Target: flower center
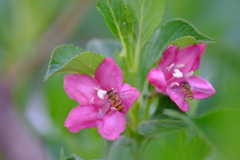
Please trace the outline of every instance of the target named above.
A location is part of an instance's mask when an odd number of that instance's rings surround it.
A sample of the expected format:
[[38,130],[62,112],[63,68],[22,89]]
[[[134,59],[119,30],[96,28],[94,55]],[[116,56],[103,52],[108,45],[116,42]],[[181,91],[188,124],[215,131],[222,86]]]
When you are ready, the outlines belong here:
[[104,99],[105,94],[106,96],[107,91],[103,90],[98,90],[97,95],[100,99]]
[[173,74],[172,73],[173,77],[178,78],[182,78],[183,77],[183,73],[178,69],[174,69],[174,73]]
[[184,73],[180,70],[185,67],[185,64],[175,64],[173,63],[171,64],[165,68],[165,72],[166,71],[171,73],[168,73],[167,82],[170,88],[179,88],[182,81],[184,81],[185,78],[187,78],[191,77],[194,73],[193,71],[187,72],[189,73]]
[[101,89],[95,88],[97,91],[97,95],[100,99],[104,99],[104,97],[107,93],[107,91]]

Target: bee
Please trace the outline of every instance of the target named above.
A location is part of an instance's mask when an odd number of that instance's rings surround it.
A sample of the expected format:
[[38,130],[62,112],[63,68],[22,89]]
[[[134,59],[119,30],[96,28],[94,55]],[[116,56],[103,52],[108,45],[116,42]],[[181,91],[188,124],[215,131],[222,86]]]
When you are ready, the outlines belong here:
[[188,82],[183,82],[182,84],[183,90],[186,94],[189,99],[192,100],[193,98],[193,93],[191,89],[192,88]]
[[106,100],[102,107],[100,109],[100,114],[103,115],[107,112],[108,112],[110,108],[113,108],[117,110],[121,113],[124,113],[125,109],[124,109],[125,107],[127,108],[126,110],[131,106],[126,106],[129,103],[122,103],[128,101],[128,98],[130,98],[136,94],[137,92],[137,90],[135,89],[131,89],[119,92],[115,92],[113,89],[109,89],[106,94],[107,96]]
[[[177,99],[183,96],[189,98],[187,99],[191,100],[195,99],[194,94],[195,93],[201,94],[202,93],[206,94],[206,95],[214,93],[210,90],[204,89],[205,88],[200,88],[192,86],[187,82],[182,82],[181,85],[177,86],[179,87],[172,88],[173,91],[178,93],[179,95],[179,97]],[[198,97],[197,99],[199,99]]]
[[114,106],[119,112],[123,113],[124,110],[123,105],[121,101],[118,96],[118,94],[111,89],[107,91],[108,99],[112,106]]

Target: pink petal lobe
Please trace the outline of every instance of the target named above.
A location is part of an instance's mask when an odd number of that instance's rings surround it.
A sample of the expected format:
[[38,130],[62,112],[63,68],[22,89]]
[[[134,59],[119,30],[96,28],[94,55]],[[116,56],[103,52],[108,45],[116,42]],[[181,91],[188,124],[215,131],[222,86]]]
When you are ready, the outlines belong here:
[[183,112],[187,112],[189,109],[189,103],[186,101],[185,101],[184,97],[185,99],[184,95],[186,94],[181,94],[180,92],[176,92],[168,88],[167,89],[167,94],[170,96],[171,100],[175,102],[181,111],[182,110]]
[[123,113],[124,112],[125,115],[128,111],[128,110],[138,98],[140,93],[139,92],[137,89],[126,83],[125,82],[122,86],[122,87],[118,94],[121,101],[123,105],[124,109]]
[[164,52],[164,53],[160,62],[159,65],[160,70],[165,70],[166,67],[168,67],[173,63],[174,63],[176,55],[177,55],[178,51],[178,46],[172,45],[170,45]]
[[164,73],[162,71],[155,68],[154,68],[148,73],[147,77],[148,81],[154,86],[158,88],[161,92],[165,93],[166,91],[167,83],[165,79]]
[[64,126],[68,128],[69,131],[74,133],[79,131],[84,128],[91,128],[96,127],[96,123],[98,119],[97,115],[98,111],[98,108],[93,105],[79,105],[71,110],[68,116],[65,121]]
[[120,113],[120,112],[116,110],[109,113],[110,114],[105,114],[102,118],[97,121],[97,125],[99,134],[103,136],[102,137],[108,140],[114,140],[120,137],[120,134],[124,131],[126,124],[126,120],[123,113]]
[[204,53],[206,45],[206,44],[201,43],[203,44],[196,44],[188,46],[179,51],[179,52],[176,59],[176,63],[180,64],[184,64],[185,66],[186,67],[182,68],[182,72],[186,73],[185,74],[198,69],[200,64],[200,58]]
[[64,89],[70,98],[75,100],[82,105],[86,105],[89,104],[92,99],[92,98],[97,99],[97,92],[95,88],[97,87],[98,89],[98,82],[92,77],[88,75],[84,74],[68,74],[64,76]]
[[122,83],[124,78],[122,74],[122,71],[117,65],[112,58],[106,57],[103,62],[99,65],[95,73],[95,79],[99,82],[101,89],[107,90],[108,89],[114,88],[114,90],[118,91],[122,87]]
[[211,96],[216,92],[212,85],[206,80],[198,76],[194,75],[194,76],[189,77],[187,80],[190,85],[191,87],[192,85],[192,89],[191,89],[193,93],[194,97],[194,99],[201,99],[206,98]]

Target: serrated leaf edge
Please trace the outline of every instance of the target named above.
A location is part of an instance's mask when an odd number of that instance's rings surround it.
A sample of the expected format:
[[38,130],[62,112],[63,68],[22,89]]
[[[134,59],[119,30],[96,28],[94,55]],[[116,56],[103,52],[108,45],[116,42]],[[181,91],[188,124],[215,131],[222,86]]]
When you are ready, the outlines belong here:
[[[82,49],[79,47],[77,47],[73,45],[69,45],[63,44],[61,45],[60,45],[54,48],[54,50],[52,52],[48,66],[47,72],[45,76],[44,77],[44,83],[46,83],[47,79],[52,75],[55,73],[55,72],[51,74],[48,75],[48,73],[50,69],[50,66],[52,65],[50,65],[52,61],[54,53],[55,53],[55,51],[61,47],[66,47],[64,46],[71,47],[78,49]],[[75,57],[74,55],[73,59]],[[69,62],[71,59],[68,61]]]
[[[73,57],[70,59],[69,60],[64,66],[60,68],[56,71],[48,75],[47,73],[49,72],[47,72],[44,78],[44,83],[46,83],[46,82],[50,76],[55,75],[53,74],[65,73],[67,72],[62,71],[64,72],[61,72],[55,73],[60,70],[65,66],[68,65],[70,61],[78,56],[78,55],[83,54],[90,52],[96,54],[98,54],[90,51],[85,51],[83,52],[82,52],[78,54],[77,54]],[[56,49],[61,48],[59,47],[66,46],[74,47],[76,46],[70,45],[62,45],[58,46],[54,49],[52,53],[54,53]],[[48,67],[48,70],[46,71],[49,71],[51,64],[50,66],[52,58],[54,54],[52,54],[51,57]],[[77,72],[70,72],[73,73],[79,73]],[[80,49],[82,48],[77,47],[75,47]],[[101,54],[100,56],[102,56]]]
[[[215,39],[207,36],[200,32],[196,27],[186,20],[185,20],[181,18],[173,18],[175,19],[171,19],[165,22],[161,27],[161,28],[164,27],[169,23],[175,21],[181,21],[186,23],[194,29],[199,35],[203,36],[212,41],[213,42],[207,42],[210,43],[217,43],[219,42]],[[195,39],[193,36],[189,35],[189,37],[193,37],[196,41],[201,43],[201,41]],[[169,44],[171,44],[175,41],[179,39],[179,38],[175,40],[170,42]],[[184,37],[179,37],[181,38],[186,37],[188,36],[182,36]],[[202,43],[204,43],[203,40]]]

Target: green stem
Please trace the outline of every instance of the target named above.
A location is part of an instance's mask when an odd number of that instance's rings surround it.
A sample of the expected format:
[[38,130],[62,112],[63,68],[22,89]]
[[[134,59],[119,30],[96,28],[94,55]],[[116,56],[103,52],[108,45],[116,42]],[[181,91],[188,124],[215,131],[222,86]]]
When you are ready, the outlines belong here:
[[[142,19],[143,15],[143,9],[144,5],[143,4],[141,8],[141,13],[140,17],[141,17],[139,22],[139,26],[138,30],[139,29],[137,37],[136,50],[135,49],[134,63],[135,61],[133,68],[133,73],[137,73],[138,72],[139,64],[140,55],[141,49],[141,45],[142,45],[141,41],[142,39],[141,40],[142,33],[141,35],[142,31],[143,17]],[[142,3],[144,4],[144,2]]]
[[136,117],[135,110],[135,106],[132,106],[130,111],[129,109],[128,115],[129,113],[131,123],[133,128],[135,128],[133,129],[134,131],[136,127],[138,123],[137,120],[138,122],[138,118]]
[[144,114],[144,120],[148,119],[149,115],[149,112],[152,101],[152,98],[149,98],[147,102],[146,107]]
[[144,120],[148,119],[149,115],[150,105],[151,107],[152,102],[153,102],[156,95],[156,91],[154,90],[153,90],[150,95],[148,99],[147,98],[146,106],[144,114]]
[[137,138],[136,141],[134,153],[134,160],[140,160],[141,156],[142,140],[139,141]]

